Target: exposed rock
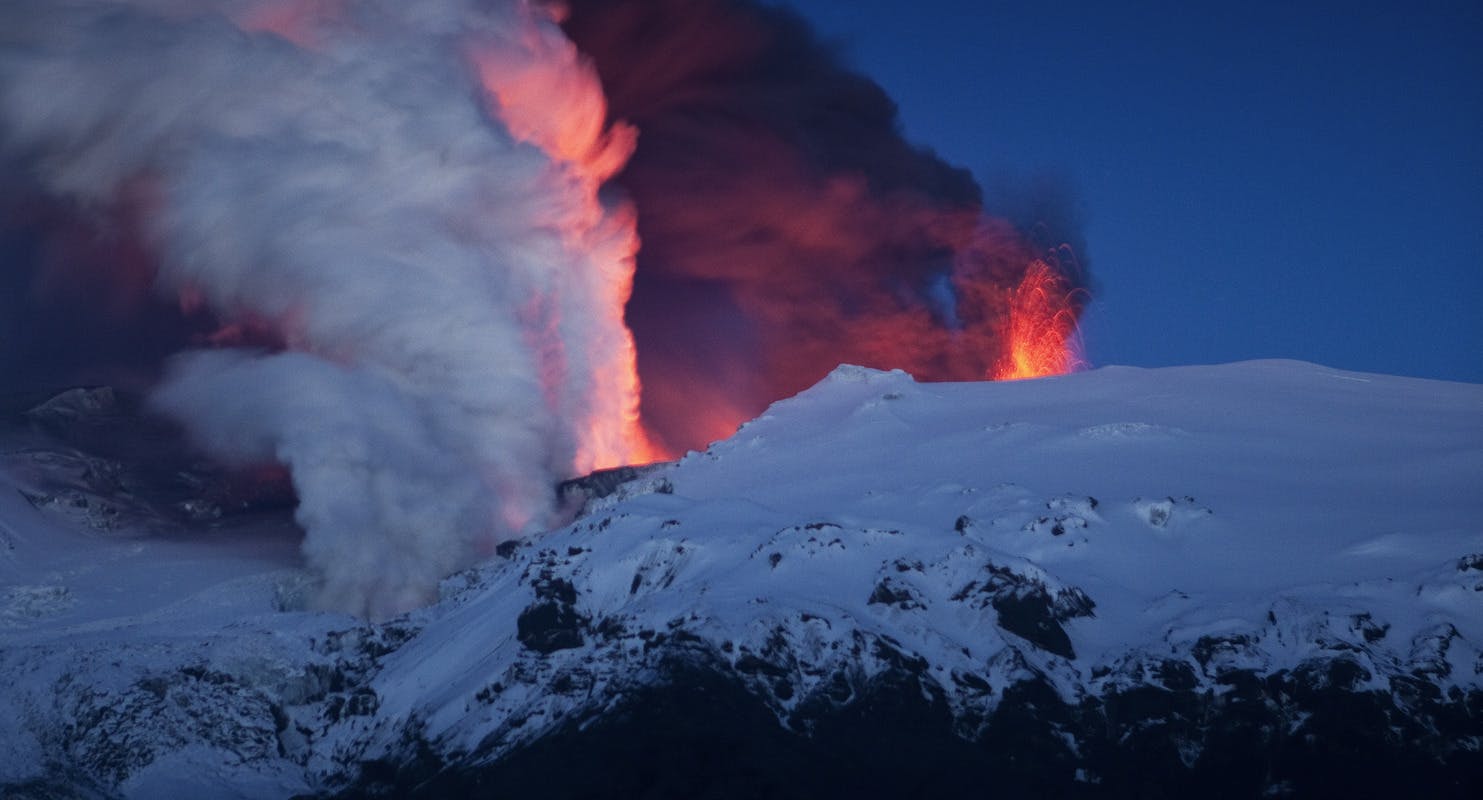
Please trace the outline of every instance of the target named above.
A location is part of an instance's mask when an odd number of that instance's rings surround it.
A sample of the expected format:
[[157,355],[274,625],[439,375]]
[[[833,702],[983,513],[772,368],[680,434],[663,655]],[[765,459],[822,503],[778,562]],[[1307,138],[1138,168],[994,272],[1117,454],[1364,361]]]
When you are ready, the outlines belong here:
[[586,642],[583,633],[591,619],[575,610],[576,592],[571,583],[563,579],[546,579],[536,582],[536,601],[521,612],[517,620],[517,638],[524,647],[539,653],[548,654],[561,650],[580,647]]
[[1096,603],[1077,587],[1050,588],[1043,578],[1018,572],[1007,567],[990,563],[985,567],[990,576],[984,581],[975,581],[957,592],[952,599],[980,606],[986,601],[997,612],[999,626],[1038,647],[1063,658],[1075,658],[1075,652],[1062,623],[1074,618],[1092,616]]
[[112,387],[106,386],[81,387],[64,390],[28,410],[25,415],[38,423],[61,426],[81,419],[116,413],[118,409],[118,400]]

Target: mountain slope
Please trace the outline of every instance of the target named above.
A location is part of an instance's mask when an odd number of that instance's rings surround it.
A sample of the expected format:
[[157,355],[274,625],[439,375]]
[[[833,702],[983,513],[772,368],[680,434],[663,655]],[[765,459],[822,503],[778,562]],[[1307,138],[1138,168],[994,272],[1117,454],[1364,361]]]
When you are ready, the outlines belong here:
[[[54,504],[0,501],[11,544],[7,557],[2,702],[25,711],[0,725],[15,754],[0,764],[0,780],[43,797],[69,787],[144,797],[192,779],[254,797],[306,793],[443,795],[461,789],[674,796],[823,796],[926,785],[951,797],[1003,793],[1309,795],[1393,785],[1464,797],[1483,785],[1483,496],[1483,387],[1349,373],[1289,361],[1156,370],[1111,368],[1060,378],[1001,384],[916,384],[908,375],[844,367],[704,452],[648,470],[587,505],[570,526],[503,547],[486,565],[448,580],[438,605],[380,626],[291,610],[305,577],[254,531],[272,518],[197,524],[171,536],[100,540]],[[162,574],[185,584],[171,602],[158,587]],[[92,589],[97,573],[125,605]],[[11,464],[8,480],[36,483]]]

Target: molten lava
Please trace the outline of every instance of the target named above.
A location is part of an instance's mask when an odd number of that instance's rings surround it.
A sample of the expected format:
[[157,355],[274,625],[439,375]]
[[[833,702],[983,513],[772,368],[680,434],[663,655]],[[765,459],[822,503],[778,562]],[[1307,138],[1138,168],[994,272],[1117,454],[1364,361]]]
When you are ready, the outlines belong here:
[[[1011,379],[1063,373],[1077,365],[1074,333],[1082,302],[1078,281],[1041,242],[1001,220],[984,217],[981,194],[970,176],[901,139],[889,97],[841,65],[788,15],[758,4],[678,0],[580,0],[570,4],[519,4],[524,23],[463,42],[463,53],[483,87],[488,112],[524,145],[540,149],[551,162],[551,181],[580,187],[576,202],[551,205],[541,227],[550,234],[550,257],[584,265],[561,281],[533,284],[516,315],[548,409],[573,424],[569,469],[574,473],[668,458],[726,436],[773,401],[805,389],[841,362],[907,370],[921,380]],[[314,41],[316,24],[343,11],[341,0],[266,0],[246,23],[303,44]],[[599,198],[610,183],[622,193]]]
[[638,129],[634,151],[610,183],[637,208],[637,234],[642,241],[625,319],[637,347],[644,427],[658,447],[674,453],[703,446],[776,401],[807,389],[841,363],[906,371],[923,381],[961,381],[1067,371],[1077,363],[1070,344],[1075,320],[1087,300],[1072,206],[1049,186],[1004,187],[988,199],[969,172],[904,139],[896,105],[880,86],[843,64],[802,18],[777,3],[759,0],[566,0],[562,28],[599,77],[611,118]]
[[[879,85],[849,68],[800,16],[774,0],[420,0],[416,3],[339,0],[4,0],[0,11],[0,239],[20,270],[0,269],[0,324],[28,349],[0,353],[0,385],[76,374],[75,382],[107,382],[119,366],[151,385],[155,409],[179,421],[207,454],[226,463],[289,470],[308,563],[324,581],[315,605],[382,618],[438,597],[438,580],[483,558],[495,544],[561,521],[552,486],[568,476],[701,448],[776,401],[807,389],[842,363],[906,371],[925,382],[1058,374],[1076,366],[1074,325],[1087,299],[1080,243],[1066,198],[1008,187],[987,197],[969,172],[904,139],[896,105]],[[13,234],[6,209],[45,199]]]
[[1011,380],[1064,374],[1076,368],[1080,361],[1075,340],[1077,317],[1074,299],[1075,290],[1068,287],[1065,277],[1044,261],[1038,259],[1031,263],[1020,283],[1011,291],[1006,329],[1007,355],[992,375],[993,380]]

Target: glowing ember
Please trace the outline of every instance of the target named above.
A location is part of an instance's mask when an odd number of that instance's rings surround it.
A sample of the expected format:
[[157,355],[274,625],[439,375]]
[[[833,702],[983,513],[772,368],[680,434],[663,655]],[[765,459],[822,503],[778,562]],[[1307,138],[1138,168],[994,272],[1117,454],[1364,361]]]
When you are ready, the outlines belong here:
[[1068,288],[1064,277],[1044,261],[1036,259],[1029,267],[1020,283],[1011,293],[1006,331],[1008,340],[1008,355],[991,376],[996,380],[1011,380],[1065,374],[1076,368],[1080,362],[1075,341],[1076,321],[1072,290]]

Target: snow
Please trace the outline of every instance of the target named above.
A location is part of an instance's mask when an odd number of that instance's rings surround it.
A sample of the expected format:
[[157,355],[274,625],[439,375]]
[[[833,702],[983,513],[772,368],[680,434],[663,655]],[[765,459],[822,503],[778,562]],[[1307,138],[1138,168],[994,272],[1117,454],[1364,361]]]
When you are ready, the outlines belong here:
[[[1460,558],[1483,551],[1483,386],[1350,373],[1293,361],[1151,370],[1111,367],[1063,377],[1005,383],[923,384],[904,374],[844,366],[799,396],[778,402],[732,437],[625,485],[564,528],[528,539],[516,552],[445,581],[442,602],[382,626],[283,608],[303,582],[295,531],[280,519],[218,525],[198,531],[88,530],[83,521],[0,490],[0,705],[24,711],[0,721],[0,784],[34,777],[63,757],[87,761],[78,745],[47,738],[75,710],[61,684],[128,699],[149,676],[201,666],[200,697],[252,709],[243,697],[273,697],[294,721],[280,736],[286,755],[223,756],[231,742],[159,743],[129,764],[94,778],[124,794],[159,792],[194,765],[256,797],[317,785],[347,761],[392,753],[414,718],[423,736],[453,751],[512,747],[654,675],[646,654],[656,637],[688,635],[753,678],[786,724],[792,709],[846,662],[869,673],[897,656],[921,660],[961,713],[988,705],[1026,669],[1043,674],[1068,698],[1136,672],[1131,666],[1150,658],[1181,658],[1201,668],[1290,669],[1342,645],[1367,664],[1376,688],[1388,673],[1432,663],[1439,686],[1483,684],[1483,571],[1461,568]],[[581,621],[580,641],[539,653],[522,644],[521,614],[546,602]],[[327,716],[317,675],[327,668],[356,671],[375,706]],[[1016,603],[1042,603],[1055,613],[1056,631],[1016,626],[1008,617]],[[251,752],[263,720],[241,711],[239,744]],[[24,489],[27,478],[9,461],[0,481]],[[966,691],[974,679],[993,687],[988,695]]]

